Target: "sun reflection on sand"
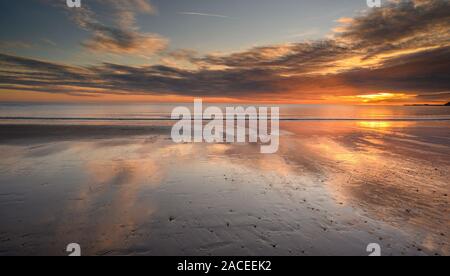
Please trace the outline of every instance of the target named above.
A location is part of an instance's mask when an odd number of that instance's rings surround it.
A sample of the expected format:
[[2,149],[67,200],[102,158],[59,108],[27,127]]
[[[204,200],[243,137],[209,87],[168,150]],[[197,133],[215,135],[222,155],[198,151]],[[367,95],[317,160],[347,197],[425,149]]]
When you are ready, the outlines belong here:
[[400,121],[394,121],[396,122],[388,121],[360,121],[356,123],[358,127],[371,129],[376,130],[386,130],[394,128],[401,129],[399,128],[404,128],[413,126],[417,123],[416,122]]
[[375,121],[361,121],[363,122],[358,122],[358,126],[360,127],[374,129],[383,129],[390,128],[392,127],[392,123],[384,121],[383,122]]

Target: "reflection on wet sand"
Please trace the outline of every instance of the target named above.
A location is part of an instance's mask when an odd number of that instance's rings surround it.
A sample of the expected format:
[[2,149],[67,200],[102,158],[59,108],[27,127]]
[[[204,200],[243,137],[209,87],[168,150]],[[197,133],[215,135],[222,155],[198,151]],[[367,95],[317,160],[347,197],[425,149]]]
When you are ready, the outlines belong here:
[[75,225],[87,227],[90,231],[88,240],[83,239],[84,232],[79,233],[75,240],[85,240],[85,244],[90,245],[84,249],[97,254],[107,254],[119,249],[126,247],[126,241],[136,235],[136,228],[153,214],[154,209],[151,203],[141,204],[139,200],[139,192],[161,182],[158,167],[153,160],[148,161],[118,160],[112,164],[102,161],[88,161],[85,165],[85,170],[89,181],[81,185],[79,195],[67,207],[68,214],[86,214],[82,216],[77,216],[70,220],[65,220],[60,224],[61,229],[58,234],[62,240],[66,240],[68,236],[74,236],[69,227]]
[[374,241],[382,244],[384,254],[411,255],[450,254],[450,225],[448,195],[448,173],[450,148],[448,123],[384,122],[284,122],[282,126],[280,152],[272,155],[261,155],[257,145],[205,144],[172,144],[166,126],[128,128],[108,126],[105,136],[95,128],[66,129],[64,135],[56,125],[46,132],[44,126],[28,129],[29,138],[13,136],[24,132],[18,125],[1,140],[4,157],[0,162],[2,173],[0,179],[0,254],[64,254],[65,245],[74,242],[81,243],[85,254],[100,255],[318,255],[364,255],[366,245]]
[[[450,230],[450,206],[448,202],[448,192],[450,188],[448,169],[450,163],[448,159],[450,148],[441,144],[421,143],[421,149],[409,146],[421,138],[433,138],[432,126],[429,126],[429,132],[421,133],[422,137],[417,137],[418,133],[413,130],[417,123],[410,122],[404,123],[380,122],[359,122],[356,126],[363,128],[352,132],[333,130],[332,126],[327,126],[327,130],[332,130],[333,137],[322,136],[311,141],[307,138],[301,140],[301,147],[311,147],[318,160],[323,157],[328,160],[329,167],[326,171],[328,188],[339,201],[358,206],[372,217],[386,222],[415,236],[425,248],[431,251],[438,251],[448,255],[450,251],[448,242],[443,239]],[[395,136],[402,136],[403,140],[397,140]],[[406,136],[414,141],[407,141]],[[427,152],[428,156],[424,156],[423,152]],[[410,134],[406,128],[411,128]],[[300,131],[304,134],[305,128]],[[317,131],[316,125],[313,132]],[[375,139],[380,142],[374,143]],[[389,137],[384,136],[389,133]]]

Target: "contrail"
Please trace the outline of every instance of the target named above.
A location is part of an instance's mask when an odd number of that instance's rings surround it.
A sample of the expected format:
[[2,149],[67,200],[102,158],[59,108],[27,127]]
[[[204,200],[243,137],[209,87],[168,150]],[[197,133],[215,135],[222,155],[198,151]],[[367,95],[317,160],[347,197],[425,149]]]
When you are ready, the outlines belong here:
[[190,15],[203,16],[210,17],[225,18],[229,18],[228,16],[216,14],[201,13],[193,12],[180,12],[177,14],[186,15]]

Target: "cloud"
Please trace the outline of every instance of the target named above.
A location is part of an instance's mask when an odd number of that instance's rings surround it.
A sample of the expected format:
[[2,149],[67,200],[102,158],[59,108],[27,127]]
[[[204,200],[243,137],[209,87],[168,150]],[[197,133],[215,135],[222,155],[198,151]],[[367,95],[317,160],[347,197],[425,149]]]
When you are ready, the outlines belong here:
[[228,97],[240,99],[249,99],[261,97],[269,99],[292,99],[315,100],[325,97],[354,95],[362,92],[381,91],[402,91],[421,92],[423,96],[429,93],[434,95],[438,92],[450,90],[450,79],[447,75],[450,70],[450,48],[446,48],[396,59],[382,67],[374,69],[356,69],[336,74],[327,75],[315,74],[304,74],[286,77],[280,76],[279,70],[271,68],[242,68],[223,70],[202,70],[188,71],[165,66],[151,66],[137,67],[114,64],[104,64],[92,67],[74,67],[5,55],[0,55],[0,65],[4,68],[16,68],[16,71],[10,70],[8,74],[1,72],[0,77],[3,89],[30,90],[46,91],[56,93],[68,93],[64,87],[71,86],[70,92],[130,94],[171,95],[209,97]]
[[89,27],[93,34],[91,38],[83,42],[82,45],[91,50],[104,53],[107,52],[119,54],[125,54],[145,56],[149,56],[165,49],[169,42],[164,38],[155,34],[143,34],[136,32],[116,28],[112,28],[102,25],[90,25]]
[[310,73],[338,59],[351,56],[351,50],[335,43],[334,41],[329,40],[327,41],[319,41],[307,43],[301,43],[277,45],[273,46],[257,47],[247,51],[224,56],[211,55],[194,60],[198,63],[206,65],[225,66],[231,68],[271,68],[281,73]]
[[82,8],[68,10],[68,14],[77,25],[91,33],[91,37],[81,44],[88,49],[101,53],[108,53],[132,55],[144,57],[148,57],[163,50],[167,47],[168,43],[167,39],[157,34],[140,32],[136,22],[136,16],[140,13],[152,15],[157,12],[155,7],[149,2],[145,0],[132,0],[128,1],[114,0],[96,0],[101,4],[106,5],[111,9],[114,15],[115,21],[112,26],[102,23],[98,18],[97,14],[85,3]]
[[360,50],[364,52],[368,55],[374,55],[383,52],[396,51],[394,50],[440,45],[449,43],[450,29],[450,1],[442,0],[427,0],[397,1],[387,2],[383,8],[377,9],[372,9],[360,16],[352,19],[344,18],[339,21],[345,25],[339,27],[336,38],[339,42],[349,44],[356,50]]
[[142,14],[153,15],[157,14],[157,10],[155,6],[152,5],[149,1],[145,0],[130,0],[126,1],[120,0],[97,0],[102,3],[108,5],[113,8],[118,25],[128,28],[136,28],[136,15],[140,13]]
[[[331,38],[319,41],[255,47],[246,51],[223,55],[213,55],[199,56],[195,51],[183,50],[166,53],[164,57],[169,59],[165,65],[135,66],[106,63],[93,66],[78,67],[0,54],[0,89],[73,94],[80,95],[116,94],[127,95],[170,95],[236,99],[245,100],[292,101],[318,101],[355,99],[365,100],[364,95],[393,95],[382,98],[384,102],[404,100],[431,101],[448,101],[450,90],[450,26],[448,1],[432,0],[394,1],[383,8],[373,9],[355,18],[338,20],[342,26],[341,31]],[[139,34],[108,27],[89,20],[80,20],[82,25],[93,32],[93,36],[86,46],[92,48],[108,46],[110,51],[127,52],[138,48],[137,41],[146,39]],[[176,66],[172,61],[186,62],[192,66]],[[149,45],[157,45],[156,41],[149,41]],[[416,28],[412,27],[414,17]]]
[[25,49],[29,49],[33,47],[33,45],[27,42],[19,41],[0,41],[0,49],[2,49],[7,50],[20,48]]

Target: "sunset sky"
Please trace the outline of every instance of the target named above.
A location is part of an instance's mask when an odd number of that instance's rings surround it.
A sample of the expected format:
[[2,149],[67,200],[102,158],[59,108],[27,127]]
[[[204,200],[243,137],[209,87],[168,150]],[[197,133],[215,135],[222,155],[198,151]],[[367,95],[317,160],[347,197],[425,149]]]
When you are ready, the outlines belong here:
[[382,8],[368,8],[365,0],[111,0],[82,0],[82,8],[68,8],[65,0],[31,0],[9,1],[1,0],[0,5],[0,102],[88,102],[145,101],[154,102],[189,101],[193,98],[202,98],[206,101],[296,103],[400,104],[413,103],[444,103],[450,101],[450,0],[401,0],[382,1]]

